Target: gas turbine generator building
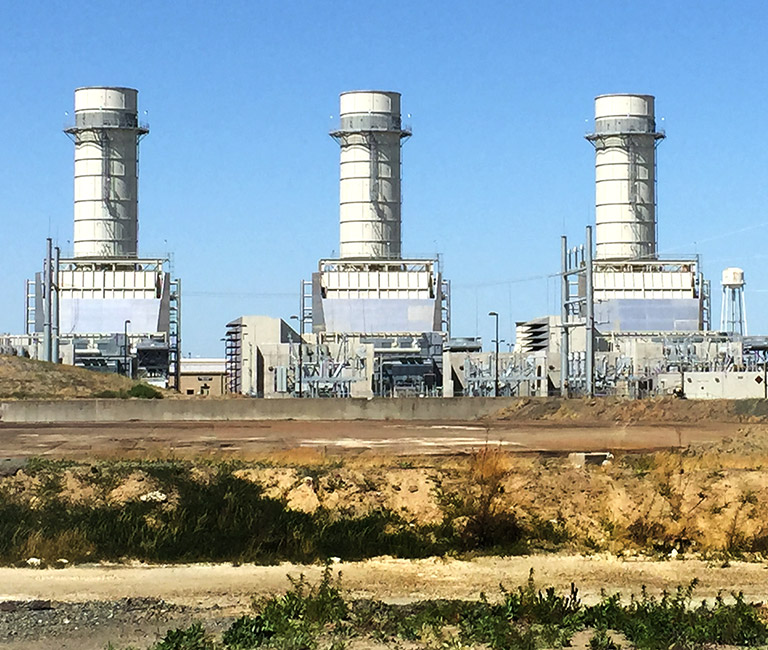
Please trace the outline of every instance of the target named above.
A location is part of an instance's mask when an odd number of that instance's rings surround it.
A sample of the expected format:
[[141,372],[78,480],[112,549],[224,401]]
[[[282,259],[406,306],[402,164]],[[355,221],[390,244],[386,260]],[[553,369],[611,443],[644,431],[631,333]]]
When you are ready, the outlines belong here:
[[595,147],[596,215],[594,257],[592,246],[592,229],[588,228],[585,244],[570,249],[564,236],[562,243],[562,304],[560,317],[518,323],[516,350],[522,354],[546,351],[550,362],[549,384],[551,392],[640,396],[671,393],[693,397],[766,397],[766,337],[746,337],[746,314],[743,298],[743,271],[727,268],[723,276],[723,312],[720,331],[711,331],[710,283],[702,275],[698,256],[663,259],[658,253],[656,210],[656,146],[666,135],[655,128],[654,96],[615,93],[595,98],[595,131],[586,137]]
[[148,125],[138,122],[137,90],[123,87],[83,87],[74,91],[74,121],[64,129],[74,143],[74,220],[73,257],[61,259],[58,246],[54,253],[50,238],[42,270],[27,285],[25,337],[11,337],[18,351],[39,359],[131,375],[164,387],[177,385],[180,353],[180,281],[171,279],[168,259],[138,257],[138,144],[149,131]]
[[[401,145],[412,133],[401,121],[400,93],[381,91],[351,91],[340,95],[340,125],[330,134],[340,146],[340,234],[339,259],[321,259],[311,281],[302,281],[298,331],[277,326],[269,328],[279,337],[259,338],[245,316],[230,323],[227,332],[227,357],[232,391],[262,396],[355,396],[440,395],[442,391],[442,357],[450,326],[449,283],[443,279],[437,259],[403,259],[401,235]],[[282,344],[283,354],[266,351]]]

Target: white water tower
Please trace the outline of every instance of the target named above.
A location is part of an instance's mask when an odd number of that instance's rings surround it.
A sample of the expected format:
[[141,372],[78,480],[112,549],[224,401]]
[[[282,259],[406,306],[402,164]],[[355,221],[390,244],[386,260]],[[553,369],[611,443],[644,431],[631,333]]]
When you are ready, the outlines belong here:
[[722,275],[722,290],[721,321],[720,330],[726,332],[747,336],[747,320],[744,293],[745,281],[743,269],[731,267],[723,270]]

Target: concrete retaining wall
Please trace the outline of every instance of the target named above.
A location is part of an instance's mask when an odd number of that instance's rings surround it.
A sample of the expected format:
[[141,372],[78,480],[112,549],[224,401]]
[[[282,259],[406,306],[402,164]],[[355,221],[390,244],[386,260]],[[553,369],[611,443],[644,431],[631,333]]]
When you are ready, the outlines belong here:
[[268,400],[263,399],[195,400],[128,400],[84,399],[64,401],[9,401],[0,403],[0,422],[11,423],[117,422],[139,421],[158,422],[164,421],[293,420],[436,420],[457,421],[474,420],[491,414],[515,402],[514,398],[464,398],[335,399],[290,399]]

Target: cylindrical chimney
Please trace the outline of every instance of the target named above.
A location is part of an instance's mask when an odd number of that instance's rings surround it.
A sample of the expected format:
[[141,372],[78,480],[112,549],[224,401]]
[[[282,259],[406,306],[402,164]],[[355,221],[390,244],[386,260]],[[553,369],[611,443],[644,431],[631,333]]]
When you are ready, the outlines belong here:
[[654,111],[654,97],[650,95],[612,94],[595,97],[595,132],[586,137],[595,146],[596,206],[596,260],[655,259],[657,251],[655,190],[656,144],[665,134],[656,131]]
[[137,112],[137,89],[118,87],[86,87],[75,90],[74,124],[64,130],[75,141],[74,188],[74,258],[135,258],[138,253],[138,141],[149,131],[147,127],[139,124]]
[[350,91],[340,95],[340,128],[330,133],[340,145],[340,259],[399,259],[401,255],[401,161],[400,154],[401,140],[411,133],[401,125],[400,94],[396,92],[372,91]]

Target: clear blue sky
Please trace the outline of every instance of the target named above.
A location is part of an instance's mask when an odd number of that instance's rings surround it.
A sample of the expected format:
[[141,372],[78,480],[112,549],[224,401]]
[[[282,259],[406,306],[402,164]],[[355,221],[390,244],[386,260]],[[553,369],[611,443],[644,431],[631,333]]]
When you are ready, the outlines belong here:
[[700,253],[713,287],[714,319],[719,319],[720,271],[730,265],[746,270],[750,333],[768,334],[768,287],[765,279],[768,178],[768,6],[763,2],[669,1],[364,2],[360,1],[164,2],[87,0],[75,3],[6,0],[0,4],[0,110],[5,128],[0,164],[0,331],[20,333],[23,323],[23,281],[40,267],[46,235],[56,236],[65,252],[71,248],[73,146],[61,130],[75,86],[124,85],[139,88],[140,111],[147,111],[152,130],[141,146],[140,253],[147,255],[174,251],[176,274],[184,280],[183,341],[185,355],[220,355],[225,322],[245,313],[289,317],[297,311],[299,280],[309,277],[319,259],[338,251],[338,147],[326,133],[337,121],[339,92],[371,87],[400,91],[414,131],[403,155],[403,252],[410,257],[443,253],[445,275],[453,282],[453,334],[491,338],[490,309],[501,313],[502,338],[511,339],[515,321],[557,312],[557,280],[560,234],[579,239],[594,219],[593,149],[582,137],[592,126],[594,95],[615,92],[649,93],[657,96],[657,118],[669,136],[658,149],[659,251],[669,254]]

